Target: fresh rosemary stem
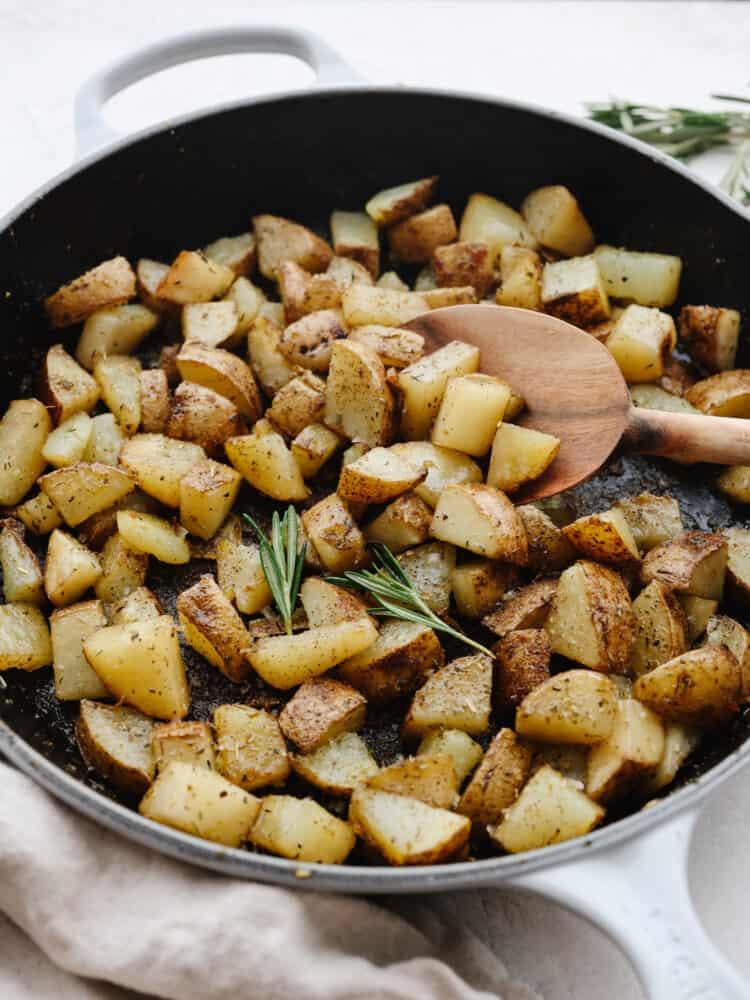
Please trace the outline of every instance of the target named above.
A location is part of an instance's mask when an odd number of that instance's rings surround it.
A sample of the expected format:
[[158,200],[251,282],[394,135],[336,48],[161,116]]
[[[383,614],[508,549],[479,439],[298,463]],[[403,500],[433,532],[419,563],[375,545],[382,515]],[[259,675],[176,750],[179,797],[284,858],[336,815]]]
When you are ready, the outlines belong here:
[[261,565],[275,603],[283,622],[287,634],[292,635],[292,616],[297,602],[306,552],[306,542],[299,546],[299,519],[295,508],[290,505],[281,519],[275,510],[272,519],[270,539],[266,536],[251,516],[247,514],[242,515],[253,528],[259,540]]

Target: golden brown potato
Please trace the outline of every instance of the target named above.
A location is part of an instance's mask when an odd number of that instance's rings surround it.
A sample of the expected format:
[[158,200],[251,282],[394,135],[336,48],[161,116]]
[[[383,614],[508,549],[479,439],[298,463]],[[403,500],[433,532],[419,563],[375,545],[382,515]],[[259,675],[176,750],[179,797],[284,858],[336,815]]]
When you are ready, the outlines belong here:
[[685,653],[638,678],[633,687],[633,696],[666,720],[703,728],[719,725],[738,712],[742,695],[742,679],[740,666],[732,653],[724,645],[708,645]]
[[265,296],[261,289],[256,286],[245,277],[240,276],[233,283],[231,287],[224,297],[224,301],[233,303],[236,311],[236,336],[239,338],[250,330],[259,314],[262,307],[266,301]]
[[170,416],[171,406],[171,399],[169,385],[166,373],[162,368],[140,371],[141,430],[146,433],[164,433]]
[[438,176],[432,176],[385,189],[370,198],[365,207],[367,214],[380,227],[390,226],[409,216],[422,211],[434,195],[438,181]]
[[542,278],[542,303],[545,311],[578,326],[585,328],[603,322],[609,317],[610,309],[607,291],[593,255],[548,263],[544,267]]
[[40,478],[39,483],[41,489],[51,500],[68,525],[74,527],[81,524],[88,518],[115,505],[135,489],[135,481],[130,473],[118,467],[96,463],[80,463],[59,469]]
[[391,253],[395,258],[411,263],[423,263],[430,260],[434,251],[439,247],[453,242],[457,238],[458,232],[453,215],[448,205],[440,204],[417,214],[412,215],[388,229],[388,237]]
[[56,468],[63,468],[81,461],[88,447],[92,430],[93,421],[87,413],[79,412],[61,422],[48,436],[42,450],[42,459]]
[[659,545],[676,537],[684,531],[678,502],[672,497],[655,496],[646,492],[633,498],[618,501],[614,508],[621,511],[625,518],[639,550],[644,553]]
[[708,622],[719,606],[717,601],[685,594],[678,594],[677,596],[685,615],[686,623],[686,634],[688,643],[692,644],[706,632]]
[[594,247],[594,235],[576,199],[569,189],[561,185],[551,185],[536,189],[526,196],[521,206],[521,212],[529,228],[540,243],[568,257],[580,256],[591,252]]
[[121,465],[133,474],[140,489],[166,506],[177,508],[180,502],[180,481],[197,464],[206,460],[205,451],[194,443],[175,440],[159,434],[137,434],[123,445],[120,456]]
[[135,275],[127,260],[122,255],[100,263],[68,284],[62,286],[52,295],[45,299],[44,307],[50,325],[55,328],[66,327],[86,319],[92,313],[99,308],[121,304],[126,302],[135,295]]
[[353,829],[348,823],[333,815],[312,799],[281,795],[267,795],[262,799],[258,816],[249,833],[249,840],[261,849],[288,859],[300,862],[335,864],[343,863],[354,846],[356,839]]
[[364,528],[364,537],[369,542],[377,541],[387,545],[395,555],[427,541],[432,517],[432,510],[415,492],[407,492],[394,500],[372,521]]
[[151,747],[151,738],[154,725],[153,720],[136,710],[123,705],[107,705],[84,699],[81,703],[75,732],[79,748],[85,761],[105,778],[126,794],[140,796],[144,794],[154,777],[155,768]]
[[178,594],[176,608],[183,633],[184,640],[210,663],[232,681],[239,682],[249,675],[248,655],[250,646],[250,639],[242,620],[211,575],[206,574],[201,577],[196,584]]
[[366,710],[366,698],[350,685],[330,677],[317,677],[303,683],[281,712],[279,719],[281,730],[285,737],[296,745],[302,753],[309,753],[343,732],[356,732],[364,725]]
[[378,767],[367,746],[358,734],[350,732],[343,732],[324,743],[317,749],[309,753],[293,755],[291,759],[293,770],[313,786],[329,794],[337,796],[349,796],[354,789],[377,773]]
[[410,330],[371,324],[357,327],[350,332],[348,339],[363,344],[372,350],[378,355],[385,365],[400,368],[405,367],[417,361],[422,357],[424,345],[424,338],[419,334]]
[[750,636],[745,628],[733,619],[722,615],[715,615],[708,620],[706,631],[706,644],[724,646],[734,655],[740,667],[742,682],[742,691],[743,701],[747,701],[750,696]]
[[539,579],[529,585],[509,594],[495,611],[482,618],[482,624],[501,638],[515,630],[543,627],[547,619],[558,584],[557,579]]
[[351,328],[372,324],[396,327],[404,324],[429,310],[424,296],[416,292],[407,291],[386,287],[373,287],[358,283],[348,287],[342,294],[342,312],[346,325]]
[[747,603],[750,599],[750,531],[737,527],[725,529],[724,534],[728,546],[727,577],[729,594],[735,600],[741,603]]
[[497,642],[493,648],[497,661],[493,689],[493,699],[495,706],[504,710],[517,708],[534,689],[549,679],[550,675],[551,646],[546,631],[542,628],[537,629],[521,629],[510,632]]
[[695,728],[676,723],[664,723],[664,747],[662,756],[653,774],[646,778],[642,789],[645,796],[658,793],[672,783],[683,764],[700,743],[701,731]]
[[560,448],[560,440],[552,435],[546,434],[535,430],[502,422],[497,428],[492,441],[492,450],[487,478],[488,484],[502,490],[512,492],[528,481],[538,478],[554,460]]
[[376,283],[377,287],[403,292],[409,292],[409,285],[404,282],[395,271],[391,270],[382,274]]
[[51,421],[46,408],[40,401],[34,399],[12,400],[0,423],[0,504],[9,506],[20,502],[36,480],[44,470],[46,463],[42,453],[46,439],[52,427]]
[[541,258],[536,251],[527,247],[512,245],[502,246],[499,259],[500,267],[500,283],[496,291],[495,302],[501,305],[540,311],[542,307],[542,279],[543,267]]
[[329,273],[311,275],[292,260],[281,262],[277,270],[277,278],[280,296],[283,304],[286,323],[293,324],[304,316],[324,310],[335,310],[340,306],[342,289]]
[[585,557],[602,563],[615,564],[640,562],[640,555],[626,518],[623,512],[615,507],[605,512],[592,514],[579,518],[562,529],[563,534],[579,553]]
[[34,497],[26,501],[15,509],[14,514],[25,526],[28,530],[37,535],[45,535],[63,524],[63,520],[49,497],[45,493],[41,492]]
[[141,422],[140,384],[141,366],[139,359],[125,356],[110,356],[97,359],[94,368],[94,377],[99,387],[103,401],[114,415],[126,436],[136,434]]
[[290,772],[289,756],[278,722],[269,712],[241,704],[224,704],[216,708],[213,714],[213,722],[216,741],[216,768],[225,778],[248,791],[253,791],[271,785],[278,786],[284,784]]
[[492,560],[475,559],[464,563],[456,567],[452,572],[451,583],[452,594],[459,614],[471,618],[481,618],[494,609],[506,592],[517,585],[519,581],[518,572],[515,567]]
[[417,473],[411,465],[395,453],[383,447],[373,447],[360,458],[342,467],[336,493],[344,500],[372,504],[385,503],[413,488],[426,476],[423,472]]
[[166,433],[168,437],[191,441],[201,446],[207,454],[214,455],[229,438],[243,434],[246,430],[244,421],[236,405],[226,397],[204,386],[185,381],[180,384],[175,391],[173,404],[166,428]]
[[43,399],[56,422],[60,423],[79,412],[89,412],[99,400],[99,388],[94,378],[72,358],[59,343],[49,349],[45,357],[42,379],[42,387]]
[[[375,283],[371,274],[365,266],[348,257],[336,256],[331,261],[326,271],[327,275],[335,280],[342,292],[352,284],[364,284],[372,287]],[[408,290],[408,286],[402,286]]]
[[397,560],[411,581],[416,591],[432,610],[439,614],[447,612],[450,599],[452,574],[456,563],[456,554],[453,546],[437,542],[431,542],[406,551],[397,556]]
[[356,620],[367,615],[367,605],[364,600],[350,591],[329,582],[321,577],[306,577],[300,588],[300,599],[309,627],[314,628],[321,626],[337,624],[343,621]]
[[302,370],[291,364],[281,350],[280,343],[283,327],[261,312],[254,321],[248,332],[248,357],[253,371],[265,394],[270,398],[285,384]]
[[484,296],[494,282],[494,275],[487,243],[463,241],[439,246],[433,251],[432,264],[438,287],[449,287],[472,286],[479,297]]
[[735,363],[740,327],[740,313],[736,310],[710,306],[686,305],[681,308],[678,321],[680,338],[685,344],[693,359],[710,371],[716,373],[732,369]]
[[278,216],[264,214],[253,217],[254,232],[257,244],[258,267],[263,276],[270,279],[276,278],[279,266],[282,262],[290,260],[311,273],[324,272],[334,254],[329,245],[304,226]]
[[142,258],[136,263],[136,286],[138,296],[146,307],[159,314],[170,314],[176,311],[175,304],[159,297],[158,288],[162,281],[169,271],[169,265],[164,263],[146,258]]
[[644,306],[664,308],[672,305],[677,297],[682,266],[681,258],[662,254],[627,250],[599,244],[593,253],[607,294],[613,297],[635,302]]
[[236,276],[232,269],[216,261],[209,260],[202,251],[182,251],[178,255],[156,289],[156,297],[180,305],[207,302],[223,295],[228,291]]
[[180,525],[171,523],[165,519],[151,514],[132,510],[122,510],[117,512],[117,527],[124,543],[136,552],[153,555],[158,561],[173,565],[187,564],[190,560],[190,549],[185,537],[188,532]]
[[385,368],[381,359],[372,349],[361,343],[346,340],[337,342],[333,347],[326,389],[326,402],[323,421],[328,427],[353,441],[367,444],[372,447],[389,444],[393,431],[393,398],[387,383]]
[[116,604],[144,585],[148,567],[148,555],[132,549],[119,532],[116,530],[106,541],[99,557],[102,573],[95,583],[95,591],[98,598],[107,605]]
[[224,523],[213,537],[207,541],[192,537],[189,541],[191,548],[191,557],[196,558],[217,561],[220,543],[227,542],[233,545],[241,545],[243,535],[242,522],[236,514],[229,514]]
[[197,721],[164,723],[154,724],[151,740],[151,748],[157,773],[164,769],[170,762],[176,761],[202,767],[213,771],[215,767],[215,751],[212,731],[209,723]]
[[374,642],[361,652],[343,662],[338,668],[338,676],[363,694],[370,703],[383,704],[414,692],[429,675],[444,664],[444,653],[436,634],[431,628],[417,623],[385,619]]
[[416,693],[404,721],[402,732],[405,740],[413,740],[424,735],[428,730],[439,727],[459,729],[473,736],[487,731],[491,707],[492,659],[481,653],[474,653],[452,661],[432,675]]
[[41,567],[36,556],[24,541],[24,527],[20,522],[10,518],[3,521],[0,533],[0,565],[2,569],[3,592],[6,603],[24,603],[40,605],[44,603],[45,597]]
[[613,729],[618,699],[617,687],[611,679],[591,670],[574,669],[557,674],[531,690],[519,706],[516,713],[516,730],[518,734],[539,742],[589,745],[597,743],[609,736]]
[[104,307],[91,314],[86,320],[76,348],[76,359],[85,368],[91,371],[97,359],[111,355],[125,355],[133,353],[145,338],[159,324],[159,314],[143,305],[137,303]]
[[285,434],[290,437],[295,437],[306,427],[316,422],[322,417],[326,399],[326,383],[311,372],[306,372],[285,384],[275,395],[272,404],[266,412],[266,416]]
[[51,603],[58,607],[66,606],[78,600],[102,575],[102,568],[96,556],[72,536],[56,528],[51,534],[47,551],[44,580],[46,593]]
[[374,279],[378,277],[380,266],[380,253],[377,227],[367,213],[336,210],[331,214],[330,225],[335,253],[341,257],[351,258],[364,266]]
[[673,356],[665,362],[663,374],[658,383],[662,389],[677,396],[683,396],[694,385],[697,380],[695,376],[693,366],[683,363]]
[[478,743],[461,730],[440,728],[431,730],[422,738],[417,752],[418,756],[422,755],[433,756],[448,755],[452,760],[458,783],[459,788],[475,768],[483,756],[483,749]]
[[631,303],[617,319],[606,341],[606,345],[614,357],[627,383],[646,383],[658,381],[664,373],[664,365],[675,346],[677,337],[674,321],[668,313]]
[[663,723],[656,714],[633,698],[624,698],[617,702],[614,725],[608,737],[590,749],[587,762],[586,793],[595,802],[607,802],[625,797],[654,774],[663,755],[665,739]]
[[238,313],[234,301],[224,299],[220,302],[190,303],[182,307],[182,333],[184,341],[194,341],[210,348],[230,347],[236,344],[242,335],[238,328]]
[[525,530],[516,509],[504,493],[492,487],[479,484],[448,485],[443,491],[434,512],[431,533],[434,538],[450,543],[479,555],[512,563],[516,565],[523,565],[527,562],[528,549]]
[[422,754],[416,757],[404,759],[382,769],[367,781],[367,787],[418,800],[436,808],[452,809],[457,798],[458,780],[452,758],[449,754],[435,755]]
[[232,353],[218,349],[211,349],[195,343],[185,343],[177,357],[177,366],[181,376],[187,382],[196,383],[225,397],[233,403],[242,415],[250,422],[258,420],[262,414],[263,407],[259,392],[250,368],[242,360]]
[[229,600],[235,603],[239,611],[245,614],[254,614],[261,610],[272,602],[271,592],[261,565],[258,545],[242,545],[241,534],[238,541],[228,537],[219,539],[216,546],[216,557],[218,584]]
[[50,634],[52,643],[55,696],[61,701],[108,698],[109,691],[85,659],[83,652],[83,643],[92,634],[106,625],[106,619],[102,603],[96,600],[76,604],[66,608],[54,611],[50,618]]
[[715,482],[716,487],[730,499],[738,503],[750,503],[750,466],[740,465],[738,466],[729,466],[722,471]]
[[550,572],[562,570],[576,558],[575,550],[563,532],[543,510],[533,504],[519,506],[518,511],[525,528],[528,542],[528,568],[536,572]]
[[[454,449],[478,457],[485,455],[491,447],[498,425],[503,418],[510,396],[510,387],[500,379],[478,373],[449,376],[430,437],[435,445]],[[471,421],[465,418],[469,412],[472,416]]]
[[238,494],[242,479],[241,475],[234,469],[222,463],[207,460],[193,467],[189,473],[180,481],[180,522],[190,533],[206,540],[213,538],[230,513]]
[[427,473],[426,479],[415,487],[414,493],[434,509],[444,488],[449,485],[482,482],[482,472],[478,464],[466,455],[450,449],[438,447],[427,441],[409,441],[392,445],[390,450],[419,470],[425,469]]
[[224,444],[226,454],[230,462],[254,488],[276,500],[285,501],[305,501],[311,493],[305,484],[300,471],[282,435],[274,430],[261,434],[255,433],[229,438]]
[[249,274],[254,270],[256,257],[256,247],[254,234],[248,233],[243,233],[233,237],[223,237],[216,240],[206,246],[203,251],[208,259],[230,268],[236,275],[241,276]]
[[110,609],[110,624],[125,624],[156,619],[164,614],[162,607],[158,599],[146,586],[136,588],[124,597]]
[[656,579],[644,588],[632,604],[636,619],[635,638],[630,659],[630,672],[639,676],[680,655],[688,649],[687,623],[682,605],[668,586],[663,581]]
[[459,237],[460,241],[476,241],[486,243],[489,248],[491,264],[495,267],[504,246],[514,244],[535,248],[538,244],[521,215],[508,205],[486,194],[480,193],[473,193],[468,200],[461,219]]
[[461,797],[457,811],[470,818],[474,826],[481,827],[496,823],[501,817],[504,810],[511,806],[518,796],[529,775],[532,756],[531,750],[520,742],[513,729],[503,728],[494,737]]
[[401,418],[401,436],[411,440],[420,440],[427,437],[431,426],[438,413],[449,378],[478,372],[480,357],[478,348],[458,341],[454,341],[404,369],[397,375],[397,384],[403,396],[403,410]]
[[545,625],[553,651],[594,670],[616,673],[622,672],[629,662],[635,633],[635,619],[629,594],[622,577],[615,571],[586,560],[581,560],[562,573]]
[[0,604],[0,671],[8,669],[34,670],[50,665],[53,661],[53,654],[48,624],[42,612],[36,606],[25,604]]
[[730,371],[724,371],[696,383],[686,393],[685,399],[700,411],[708,415],[745,418],[750,417],[750,370],[737,369]]
[[340,573],[357,566],[364,561],[366,550],[364,537],[352,516],[347,503],[336,494],[331,494],[307,510],[302,515],[302,524],[312,546],[327,570],[334,573]]
[[652,549],[644,559],[641,569],[641,577],[644,585],[657,578],[678,592],[691,594],[709,599],[721,599],[728,556],[728,546],[725,536],[695,531],[688,531]]
[[344,442],[342,437],[321,423],[315,422],[306,426],[296,435],[291,443],[291,452],[297,464],[304,479],[309,479],[314,477],[331,457],[343,446]]
[[291,364],[320,373],[326,372],[330,366],[333,346],[336,341],[346,338],[347,332],[339,310],[330,308],[309,313],[286,327],[280,337],[279,346],[281,350]]

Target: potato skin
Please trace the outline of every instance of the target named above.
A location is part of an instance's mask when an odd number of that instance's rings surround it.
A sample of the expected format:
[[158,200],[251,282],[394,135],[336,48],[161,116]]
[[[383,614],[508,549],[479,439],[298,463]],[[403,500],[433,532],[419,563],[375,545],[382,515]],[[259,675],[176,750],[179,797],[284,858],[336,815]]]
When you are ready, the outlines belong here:
[[[726,540],[722,535],[693,531],[688,531],[665,543],[651,550],[644,560],[641,569],[641,580],[645,585],[655,579],[659,579],[676,591],[695,594],[710,599],[721,597],[724,575],[721,566],[722,552],[725,565],[729,549]],[[703,561],[715,556],[718,565],[717,572],[721,572],[721,580],[713,582],[709,587],[711,592],[697,593],[694,580],[697,569]]]
[[359,691],[373,704],[383,704],[414,692],[431,673],[444,665],[445,659],[442,646],[433,630],[413,623],[390,622],[386,621],[380,630],[379,637],[374,646],[340,665],[338,669],[338,676]]
[[551,647],[546,631],[542,629],[523,629],[511,632],[499,640],[493,647],[496,659],[493,699],[495,706],[502,709],[516,708],[533,689],[550,678]]
[[482,624],[501,638],[514,630],[537,628],[544,625],[557,589],[558,581],[552,577],[537,581],[508,595],[497,609],[482,619]]
[[463,794],[457,810],[460,814],[468,816],[474,825],[482,827],[497,822],[500,818],[503,810],[509,807],[516,799],[529,774],[532,757],[532,751],[521,742],[512,729],[502,728],[494,738]]
[[683,654],[638,678],[633,687],[633,696],[668,721],[709,728],[725,722],[739,711],[742,689],[742,679],[740,665],[726,647],[709,645]]
[[136,767],[117,757],[98,739],[94,729],[96,715],[102,713],[115,719],[120,719],[136,741],[145,748],[149,748],[154,723],[150,718],[135,709],[120,705],[112,706],[82,699],[79,718],[76,723],[75,732],[79,748],[85,761],[105,778],[126,794],[133,796],[143,796],[154,776],[154,764],[145,763],[150,754],[144,752],[144,766]]
[[284,736],[295,744],[302,753],[308,753],[316,749],[324,742],[343,732],[357,731],[364,724],[367,701],[361,693],[349,685],[330,677],[317,677],[304,682],[284,708],[279,717],[279,723]]

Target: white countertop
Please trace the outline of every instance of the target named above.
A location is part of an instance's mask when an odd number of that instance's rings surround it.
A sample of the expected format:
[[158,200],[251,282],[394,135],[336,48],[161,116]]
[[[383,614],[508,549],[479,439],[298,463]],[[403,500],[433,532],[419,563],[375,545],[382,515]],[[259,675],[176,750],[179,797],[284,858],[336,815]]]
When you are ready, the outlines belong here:
[[[205,3],[189,0],[172,5],[136,0],[114,3],[109,0],[0,0],[0,214],[73,159],[72,100],[85,75],[128,49],[171,32],[244,22],[300,24],[322,34],[363,76],[375,82],[427,85],[503,95],[579,114],[582,102],[615,95],[653,103],[709,106],[710,91],[741,93],[750,81],[750,11],[744,3],[524,2],[314,2],[239,2],[212,0],[208,21]],[[577,918],[545,902],[515,895],[492,893],[479,900],[457,898],[456,907],[468,906],[511,970],[551,1000],[634,1000],[642,995],[627,962],[607,939]],[[749,977],[750,959],[745,930],[750,857],[750,776],[741,775],[716,794],[703,813],[693,845],[691,872],[694,897],[709,933]],[[304,85],[312,74],[287,57],[229,57],[172,71],[159,80],[143,83],[112,103],[110,122],[125,130],[223,100]],[[725,168],[725,158],[715,155],[694,166],[713,180]]]

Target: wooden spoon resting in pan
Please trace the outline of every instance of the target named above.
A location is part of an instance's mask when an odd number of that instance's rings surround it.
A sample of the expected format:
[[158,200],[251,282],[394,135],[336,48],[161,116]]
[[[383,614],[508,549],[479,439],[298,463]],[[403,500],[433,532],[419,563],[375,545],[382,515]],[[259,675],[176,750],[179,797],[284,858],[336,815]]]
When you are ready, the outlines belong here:
[[545,314],[522,309],[489,305],[458,305],[428,312],[405,325],[425,336],[427,353],[457,339],[478,346],[481,352],[481,372],[506,379],[527,403],[517,423],[554,435],[562,441],[559,453],[547,472],[514,495],[515,502],[528,502],[565,491],[596,473],[620,442],[629,450],[645,454],[676,458],[688,462],[709,462],[725,464],[750,464],[750,420],[656,411],[633,407],[623,376],[613,356],[596,338],[564,321]]

